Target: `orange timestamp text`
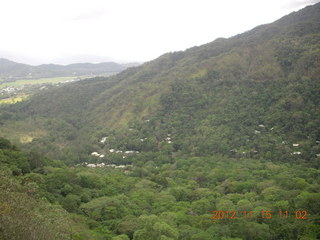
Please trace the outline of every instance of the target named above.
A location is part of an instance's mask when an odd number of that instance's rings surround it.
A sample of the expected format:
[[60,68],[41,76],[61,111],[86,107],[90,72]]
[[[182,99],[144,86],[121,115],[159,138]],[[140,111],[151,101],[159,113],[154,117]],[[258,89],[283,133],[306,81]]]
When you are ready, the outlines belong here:
[[230,210],[232,211],[228,211],[216,210],[211,212],[214,214],[211,218],[215,220],[230,219],[271,219],[275,217],[282,219],[294,218],[297,219],[308,219],[308,212],[305,210],[298,210],[293,212],[285,211],[272,212],[268,210],[264,211],[255,212],[251,211],[241,211],[241,212]]

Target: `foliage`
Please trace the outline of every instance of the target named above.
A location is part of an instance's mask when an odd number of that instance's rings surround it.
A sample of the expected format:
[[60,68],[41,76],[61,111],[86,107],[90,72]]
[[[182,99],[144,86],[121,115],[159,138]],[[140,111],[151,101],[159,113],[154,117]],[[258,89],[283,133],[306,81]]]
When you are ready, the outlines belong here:
[[[181,52],[165,54],[158,59],[108,78],[97,78],[68,85],[62,88],[49,90],[14,106],[1,106],[0,127],[4,135],[26,150],[23,152],[6,140],[0,139],[0,161],[2,172],[8,172],[5,182],[15,181],[19,189],[10,189],[8,196],[20,196],[13,202],[19,210],[29,203],[36,207],[20,214],[30,215],[34,221],[30,221],[30,229],[44,217],[50,219],[53,205],[61,206],[67,211],[73,239],[177,239],[181,240],[212,239],[318,239],[320,235],[319,225],[320,179],[319,171],[320,135],[319,108],[320,98],[319,73],[319,4],[290,15],[272,24],[258,27],[250,31],[228,39],[219,39],[211,43]],[[94,164],[105,163],[105,167],[89,169],[83,162]],[[21,137],[32,138],[26,144],[18,144]],[[10,205],[11,199],[4,200],[3,209]],[[65,233],[64,227],[58,224],[58,232]],[[25,228],[21,228],[22,234],[30,234]],[[21,226],[29,226],[25,221],[21,221]],[[61,216],[57,213],[53,221]],[[42,210],[44,214],[34,214]],[[25,191],[24,184],[29,184]]]

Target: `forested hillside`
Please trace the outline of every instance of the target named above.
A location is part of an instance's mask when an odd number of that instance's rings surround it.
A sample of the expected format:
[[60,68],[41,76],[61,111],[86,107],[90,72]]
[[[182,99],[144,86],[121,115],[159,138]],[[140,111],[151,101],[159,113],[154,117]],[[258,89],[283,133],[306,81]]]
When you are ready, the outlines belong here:
[[[84,160],[89,153],[101,146],[96,146],[100,137],[112,134],[119,138],[127,133],[129,128],[136,125],[138,138],[148,134],[153,145],[152,149],[158,149],[164,135],[168,133],[174,134],[173,151],[200,156],[216,153],[232,156],[247,156],[287,162],[293,160],[319,168],[317,156],[320,150],[316,142],[320,140],[319,124],[319,106],[320,90],[318,77],[320,73],[319,62],[320,55],[319,4],[291,14],[271,24],[260,26],[252,30],[229,39],[219,39],[206,45],[192,48],[184,52],[168,53],[155,60],[138,67],[129,69],[116,76],[81,82],[56,90],[44,92],[26,102],[1,110],[1,128],[4,136],[16,142],[30,142],[31,146],[41,149],[50,156],[60,158],[59,153],[72,152],[76,162]],[[291,144],[300,144],[295,149]],[[126,142],[135,140],[126,138]],[[295,152],[302,153],[291,156]],[[150,120],[146,125],[145,120]]]
[[22,169],[20,162],[4,163],[9,169],[10,178],[22,179],[30,174],[37,177],[38,192],[52,204],[60,205],[69,212],[68,217],[85,226],[86,232],[74,234],[73,239],[108,239],[118,240],[123,239],[145,240],[152,239],[316,239],[320,238],[319,206],[320,198],[320,108],[320,3],[288,15],[271,24],[263,25],[228,39],[218,39],[210,43],[181,52],[168,53],[152,61],[107,78],[102,77],[74,83],[40,93],[26,101],[9,106],[0,106],[0,134],[26,150],[49,162],[32,168],[32,156],[28,166]]
[[319,221],[320,198],[319,187],[319,170],[292,164],[280,164],[246,158],[237,159],[216,155],[208,157],[176,157],[173,162],[158,154],[144,154],[140,157],[131,159],[133,165],[122,168],[108,167],[92,169],[84,167],[68,168],[61,162],[48,159],[34,152],[22,152],[8,141],[0,138],[0,239],[8,240],[37,239],[101,239],[124,240],[130,239],[141,240],[167,239],[196,240],[227,239],[318,239],[320,234]]

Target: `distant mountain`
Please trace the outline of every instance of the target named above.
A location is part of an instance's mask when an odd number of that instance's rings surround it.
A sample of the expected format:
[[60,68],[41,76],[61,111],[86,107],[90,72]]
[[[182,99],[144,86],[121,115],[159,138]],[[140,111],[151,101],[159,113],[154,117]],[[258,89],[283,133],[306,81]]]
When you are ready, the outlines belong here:
[[[98,145],[99,139],[104,136],[112,136],[112,148],[125,149],[140,151],[158,151],[195,156],[208,156],[214,154],[220,154],[238,158],[247,157],[262,158],[285,162],[294,161],[320,167],[318,158],[320,137],[319,109],[320,103],[320,3],[289,15],[271,24],[263,25],[228,39],[219,39],[199,47],[194,47],[182,52],[167,53],[155,60],[134,68],[130,68],[113,77],[92,79],[71,84],[62,88],[47,91],[17,105],[6,107],[2,110],[0,131],[8,138],[16,142],[29,138],[29,147],[35,147],[56,158],[64,159],[69,162],[84,161],[90,152],[98,148],[108,151],[107,146]],[[64,67],[53,65],[40,66],[34,69],[56,72],[61,67],[67,72],[78,72],[87,65],[77,64]],[[164,141],[168,133],[173,140],[171,145]],[[98,69],[107,69],[106,65],[89,65]],[[148,144],[142,144],[139,139],[148,138]],[[29,69],[24,65],[20,66],[27,74]]]
[[45,72],[51,72],[56,75],[60,74],[61,75],[66,75],[70,74],[75,75],[86,75],[88,74],[97,75],[105,73],[115,72],[119,72],[127,68],[125,65],[112,62],[108,62],[106,63],[100,63],[96,64],[88,63],[79,63],[67,65],[66,66],[60,65],[50,64],[42,65],[38,66],[38,68]]
[[[67,65],[47,64],[37,66],[33,66],[25,64],[17,63],[6,59],[0,58],[0,79],[7,80],[28,79],[37,78],[52,77],[67,76],[96,75],[101,75],[109,73],[113,73],[122,71],[129,66],[126,64],[120,64],[112,62],[100,63],[96,64],[88,63],[80,63]],[[138,65],[133,63],[132,65]]]
[[0,58],[0,79],[5,79],[15,78],[18,76],[28,76],[30,72],[31,73],[35,73],[35,71],[36,69],[32,66],[24,64],[14,62],[6,59]]

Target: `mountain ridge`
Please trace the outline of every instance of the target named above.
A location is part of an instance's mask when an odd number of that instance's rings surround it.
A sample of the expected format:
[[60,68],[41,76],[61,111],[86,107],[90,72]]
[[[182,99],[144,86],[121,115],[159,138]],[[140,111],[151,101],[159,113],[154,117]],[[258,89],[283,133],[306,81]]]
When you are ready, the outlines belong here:
[[[153,136],[152,141],[154,145],[151,149],[161,149],[163,136],[168,133],[175,134],[176,140],[171,151],[197,155],[205,155],[217,153],[240,157],[243,151],[245,156],[264,157],[276,159],[282,151],[284,161],[288,161],[295,150],[287,146],[282,146],[281,142],[304,143],[304,156],[295,156],[295,160],[318,166],[318,161],[315,156],[319,150],[315,142],[319,140],[320,132],[317,126],[319,96],[318,92],[319,60],[319,21],[320,3],[284,17],[274,23],[263,25],[228,39],[218,39],[210,43],[183,51],[164,54],[158,58],[140,66],[129,69],[109,78],[98,78],[69,85],[59,89],[40,94],[26,102],[5,109],[10,112],[6,116],[2,115],[2,128],[8,129],[12,125],[4,118],[15,115],[22,125],[30,126],[32,119],[38,121],[44,136],[35,134],[29,145],[39,147],[48,143],[48,136],[57,135],[57,139],[53,145],[60,150],[79,149],[73,145],[87,145],[81,151],[75,150],[84,160],[89,152],[98,148],[97,141],[104,134],[122,135],[134,126]],[[69,133],[59,133],[54,126],[47,126],[48,118],[53,118],[69,129]],[[275,131],[264,131],[263,137],[258,125],[263,125]],[[15,142],[28,133],[23,129],[16,137]],[[8,130],[5,130],[10,140],[14,140],[10,135]],[[149,124],[144,124],[144,120],[150,120]],[[122,143],[117,146],[124,148]]]

